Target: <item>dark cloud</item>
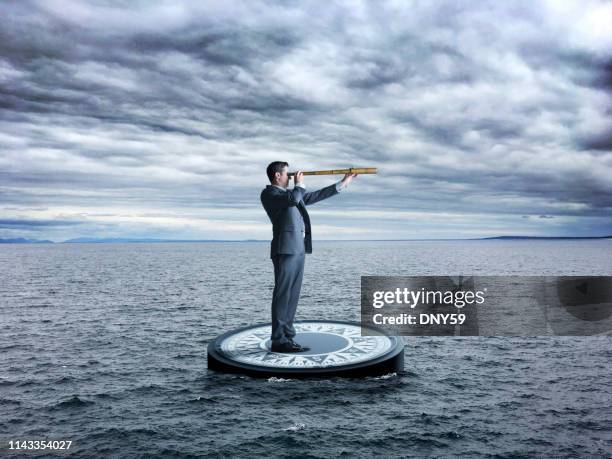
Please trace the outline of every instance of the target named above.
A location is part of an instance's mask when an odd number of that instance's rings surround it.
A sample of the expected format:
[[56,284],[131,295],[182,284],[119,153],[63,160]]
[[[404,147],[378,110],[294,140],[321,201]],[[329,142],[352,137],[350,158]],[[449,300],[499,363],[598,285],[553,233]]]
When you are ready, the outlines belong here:
[[582,147],[586,149],[599,150],[605,151],[612,152],[612,128],[607,131],[602,133],[598,133],[587,139],[582,142]]
[[144,54],[155,55],[167,52],[176,52],[190,55],[209,64],[224,66],[240,66],[249,67],[256,66],[258,61],[262,59],[274,59],[286,53],[299,44],[300,38],[297,34],[287,29],[266,30],[231,28],[233,29],[208,32],[199,27],[193,29],[171,34],[155,33],[139,34],[130,38],[121,44],[125,49]]
[[608,56],[606,60],[595,63],[596,69],[596,75],[594,79],[595,86],[602,88],[608,91],[612,90],[612,58]]

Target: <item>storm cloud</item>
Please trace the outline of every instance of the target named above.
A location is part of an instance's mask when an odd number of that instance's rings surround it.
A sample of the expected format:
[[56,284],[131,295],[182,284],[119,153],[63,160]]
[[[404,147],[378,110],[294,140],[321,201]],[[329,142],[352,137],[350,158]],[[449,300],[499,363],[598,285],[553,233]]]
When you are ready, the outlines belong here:
[[[379,239],[532,235],[612,235],[612,3],[600,1],[474,2],[276,2],[82,2],[77,1],[3,2],[0,26],[0,237],[33,237],[60,240],[78,236],[219,239],[267,239],[272,233],[258,193],[266,184],[265,167],[272,160],[284,160],[303,170],[348,167],[379,167],[378,176],[359,176],[341,196],[317,204],[311,211],[315,239]],[[307,177],[306,185],[311,190],[329,184],[333,179]]]

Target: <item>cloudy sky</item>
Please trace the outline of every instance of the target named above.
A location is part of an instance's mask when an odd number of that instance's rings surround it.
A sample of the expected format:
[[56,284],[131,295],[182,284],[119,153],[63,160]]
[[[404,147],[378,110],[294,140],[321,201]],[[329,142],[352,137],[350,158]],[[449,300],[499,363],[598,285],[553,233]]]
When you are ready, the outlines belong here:
[[[0,19],[0,237],[26,237],[59,241],[78,236],[201,239],[270,239],[272,229],[258,197],[266,183],[265,166],[272,160],[289,161],[291,171],[349,167],[379,167],[379,175],[357,177],[345,193],[310,207],[314,239],[468,238],[501,235],[612,235],[612,1],[444,1],[352,2],[312,1],[256,2],[92,1],[3,1]],[[334,177],[305,178],[307,189],[318,189],[333,182]]]

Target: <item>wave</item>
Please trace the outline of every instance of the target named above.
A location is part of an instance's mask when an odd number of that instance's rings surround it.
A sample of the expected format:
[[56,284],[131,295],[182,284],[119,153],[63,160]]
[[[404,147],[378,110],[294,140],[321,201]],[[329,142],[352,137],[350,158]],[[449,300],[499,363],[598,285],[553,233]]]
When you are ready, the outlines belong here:
[[303,430],[306,428],[306,425],[302,423],[295,423],[295,424],[284,429],[282,430],[287,431],[294,432],[298,431]]
[[80,399],[77,395],[73,395],[71,398],[62,401],[52,406],[53,409],[64,409],[79,408],[91,405],[95,403],[92,401]]

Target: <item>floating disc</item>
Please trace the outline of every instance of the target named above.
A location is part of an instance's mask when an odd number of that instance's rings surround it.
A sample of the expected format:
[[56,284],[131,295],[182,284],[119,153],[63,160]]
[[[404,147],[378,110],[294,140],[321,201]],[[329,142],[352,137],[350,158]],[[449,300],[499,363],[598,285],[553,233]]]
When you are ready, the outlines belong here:
[[228,332],[216,338],[208,345],[208,369],[232,373],[240,373],[257,377],[286,377],[290,378],[342,376],[349,377],[377,376],[395,372],[400,374],[403,370],[403,342],[399,337],[381,335],[379,330],[368,327],[379,336],[361,336],[361,324],[335,321],[299,321],[294,323],[297,334],[294,339],[299,344],[310,347],[309,351],[294,353],[279,353],[270,351],[271,324],[263,324],[246,327]]

